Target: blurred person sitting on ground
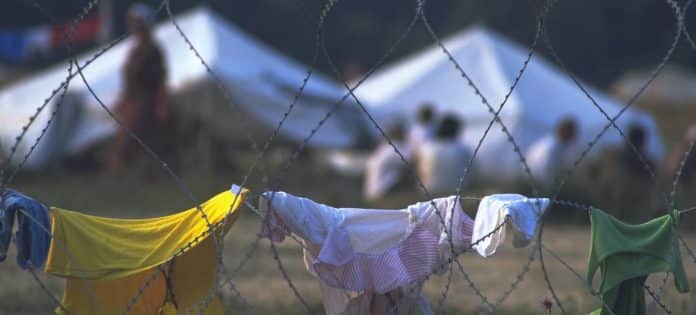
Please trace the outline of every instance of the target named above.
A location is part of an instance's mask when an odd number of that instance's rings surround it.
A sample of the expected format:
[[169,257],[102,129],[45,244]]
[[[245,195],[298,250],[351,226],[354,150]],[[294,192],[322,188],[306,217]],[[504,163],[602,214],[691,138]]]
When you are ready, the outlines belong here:
[[[406,166],[399,155],[395,152],[393,147],[385,140],[375,149],[368,159],[365,172],[363,190],[363,195],[366,200],[374,200],[379,198],[391,191],[402,181],[402,177]],[[411,153],[406,144],[406,130],[405,126],[402,122],[398,122],[387,130],[387,135],[391,140],[394,145],[404,157],[408,161],[411,157]]]
[[122,68],[122,84],[123,88],[117,102],[115,111],[124,126],[117,131],[106,160],[106,171],[112,173],[122,169],[125,163],[130,162],[136,154],[144,152],[137,142],[129,136],[127,129],[131,130],[158,154],[162,158],[168,162],[172,162],[171,146],[167,139],[176,138],[172,135],[166,134],[165,130],[170,127],[170,117],[166,86],[166,76],[165,61],[160,48],[152,36],[150,28],[154,18],[154,13],[151,8],[143,4],[137,3],[128,8],[127,23],[133,35],[134,41]]
[[554,132],[543,137],[534,142],[530,147],[526,155],[528,165],[535,179],[547,187],[551,186],[559,172],[570,165],[574,152],[578,137],[578,129],[577,122],[572,118],[564,118],[556,127]]
[[408,144],[412,152],[416,152],[425,142],[429,141],[433,138],[435,130],[435,109],[433,105],[429,103],[422,103],[415,117],[415,122],[409,127]]
[[[669,159],[666,170],[670,176],[675,176],[681,167],[681,163],[687,153],[688,155],[684,161],[681,177],[684,182],[691,183],[696,177],[696,153],[691,147],[692,143],[696,143],[696,124],[692,124],[687,130],[680,142],[674,148]],[[688,153],[687,151],[691,149]]]
[[416,160],[418,174],[424,185],[433,196],[442,196],[454,193],[460,184],[460,180],[472,155],[471,151],[460,142],[460,133],[463,129],[463,124],[455,115],[445,115],[441,120],[435,132],[434,138],[425,142],[420,148]]

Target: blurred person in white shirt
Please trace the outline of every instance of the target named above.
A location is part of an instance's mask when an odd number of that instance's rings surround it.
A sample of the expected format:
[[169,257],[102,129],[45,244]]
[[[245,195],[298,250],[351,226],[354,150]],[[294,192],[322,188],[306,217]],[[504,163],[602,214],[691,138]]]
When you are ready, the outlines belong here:
[[[463,123],[456,117],[452,115],[445,115],[441,120],[435,132],[433,139],[427,141],[420,147],[416,158],[417,170],[419,176],[427,190],[434,196],[442,196],[454,193],[458,186],[471,157],[472,152],[459,141],[461,137],[460,133],[463,128]],[[463,184],[466,184],[466,178]]]
[[408,140],[408,144],[412,152],[416,152],[422,144],[432,139],[435,131],[435,110],[431,103],[422,103],[416,115],[415,120],[409,129]]
[[[363,195],[366,200],[374,200],[383,196],[392,190],[401,182],[406,166],[404,162],[391,145],[386,140],[381,143],[378,146],[368,159],[365,172],[363,190]],[[411,159],[411,152],[409,147],[406,143],[406,129],[403,123],[399,122],[387,130],[387,135],[395,146],[407,161]]]
[[569,167],[576,151],[578,139],[578,127],[576,121],[572,118],[564,118],[556,127],[554,132],[546,135],[539,139],[531,145],[526,155],[527,162],[535,179],[545,186],[548,187],[553,184],[556,176],[565,168]]

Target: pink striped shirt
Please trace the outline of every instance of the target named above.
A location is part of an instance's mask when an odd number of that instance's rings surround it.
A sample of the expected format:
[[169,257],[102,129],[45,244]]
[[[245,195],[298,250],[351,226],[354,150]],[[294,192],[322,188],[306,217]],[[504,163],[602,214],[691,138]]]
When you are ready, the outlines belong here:
[[[281,192],[275,192],[271,207],[271,231],[266,230],[262,233],[276,241],[282,241],[284,233],[292,232],[303,238],[309,250],[305,251],[308,269],[326,285],[341,290],[382,294],[422,281],[430,274],[445,266],[451,256],[448,237],[442,224],[443,218],[448,225],[452,219],[452,242],[457,252],[470,245],[474,222],[460,207],[458,197],[454,196],[417,203],[401,210],[384,210],[335,208]],[[267,209],[271,193],[266,193],[261,197],[260,206]],[[438,211],[442,214],[442,219],[437,215]]]

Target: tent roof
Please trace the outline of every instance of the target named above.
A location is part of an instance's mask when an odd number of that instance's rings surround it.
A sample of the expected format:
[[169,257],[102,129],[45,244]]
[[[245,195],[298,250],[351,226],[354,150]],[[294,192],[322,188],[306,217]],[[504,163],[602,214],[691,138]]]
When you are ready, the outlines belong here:
[[[425,102],[433,104],[439,112],[455,112],[467,123],[463,141],[474,146],[493,116],[488,109],[439,46],[434,44],[424,50],[388,66],[368,79],[355,92],[371,105],[383,122],[387,122],[397,114],[404,113],[411,117],[420,105]],[[535,53],[501,113],[501,119],[508,126],[523,150],[541,135],[549,133],[562,118],[571,117],[580,123],[581,141],[588,141],[597,134],[608,121],[569,77],[544,60],[539,54]],[[529,50],[481,26],[475,26],[448,37],[443,44],[494,109],[499,107],[521,69],[528,55]],[[662,159],[663,149],[657,128],[651,117],[631,107],[617,122],[623,129],[633,123],[642,123],[649,131],[648,146],[650,151],[658,159]],[[493,160],[509,147],[505,135],[495,130],[489,135],[482,151],[490,153]],[[616,115],[623,105],[583,83],[592,96],[608,115]],[[611,128],[601,141],[606,144],[621,141],[620,135]]]
[[[437,44],[391,65],[371,77],[357,89],[358,94],[379,108],[388,109],[395,107],[412,111],[423,102],[431,102],[443,110],[460,112],[470,118],[491,117],[486,107]],[[478,88],[491,106],[496,108],[500,105],[527,57],[529,50],[481,26],[475,26],[450,36],[442,43]],[[605,120],[588,99],[566,75],[560,72],[536,53],[532,58],[502,114],[509,116],[523,115],[527,118],[546,125],[555,123],[559,117],[570,115],[586,120]],[[610,115],[616,114],[621,107],[618,103],[593,89],[588,88],[591,94]],[[545,115],[537,115],[541,109]],[[577,104],[571,107],[562,104]]]
[[[230,79],[266,79],[270,77],[298,87],[306,75],[307,67],[284,55],[268,45],[255,38],[237,26],[229,22],[204,6],[182,15],[176,19],[179,24],[201,55],[217,73]],[[177,66],[170,64],[171,69],[179,69],[183,72],[187,72],[191,68],[203,70],[199,62],[185,44],[174,27],[170,24],[166,24],[158,30],[158,36],[163,43],[165,39],[177,41],[183,47],[176,47],[167,42],[165,50],[172,50],[172,55],[181,58],[168,58],[173,62],[177,62]],[[329,80],[315,72],[307,85],[320,93],[337,93],[338,88]],[[178,76],[173,75],[171,84],[175,87],[186,82]],[[181,61],[185,62],[183,67]]]
[[[487,115],[487,110],[481,103],[480,98],[473,93],[467,82],[454,67],[440,47],[435,45],[391,65],[371,77],[355,91],[377,108],[390,111],[396,109],[412,112],[422,103],[429,102],[444,111],[455,111],[470,116]],[[495,43],[500,38],[483,28],[476,27],[450,37],[443,42],[445,46],[472,79],[491,105],[497,107],[507,89],[504,69],[500,69],[499,50],[508,48]],[[505,114],[513,114],[517,105],[513,100],[506,109]],[[501,41],[505,46],[510,43]]]
[[[422,102],[430,101],[440,108],[457,111],[469,115],[488,114],[488,110],[437,44],[392,65],[368,79],[358,90],[359,95],[375,104],[375,108],[396,106],[413,110]],[[444,45],[494,108],[500,105],[527,57],[528,49],[521,46],[481,26],[476,26],[455,34],[444,41]],[[589,100],[565,74],[560,72],[537,54],[534,55],[506,107],[503,112],[507,114],[522,114],[545,124],[557,122],[557,117],[571,115],[586,119],[598,119],[606,121],[592,105]],[[616,114],[621,105],[592,88],[588,88],[591,94],[610,115]],[[545,115],[535,115],[542,107]],[[562,104],[574,104],[574,106],[566,106]]]
[[[236,26],[229,23],[205,7],[201,7],[176,17],[177,22],[208,66],[227,84],[233,87],[233,99],[235,92],[241,94],[239,105],[253,112],[256,101],[272,106],[278,115],[268,115],[257,118],[271,126],[277,123],[293,97],[280,92],[281,87],[297,90],[308,72],[306,67],[259,41]],[[36,109],[66,77],[68,67],[66,62],[38,73],[29,78],[7,86],[0,93],[0,145],[9,146]],[[169,88],[175,90],[209,77],[206,71],[172,23],[165,21],[154,28],[154,34],[160,45],[166,60]],[[95,92],[108,107],[113,107],[121,90],[121,67],[133,42],[129,37],[107,51],[84,69],[83,73]],[[115,125],[88,92],[79,76],[70,81],[70,91],[83,96],[87,103],[88,119],[80,123],[79,130],[66,146],[68,151],[76,151],[113,133]],[[343,89],[315,72],[306,86],[306,93],[324,97],[328,99],[337,98],[343,93]],[[352,134],[344,132],[330,120],[312,143],[331,143],[339,146],[349,144],[352,140]],[[48,120],[52,108],[48,108],[37,119],[19,149],[19,154],[26,152]],[[308,132],[311,126],[289,119],[287,128],[295,138],[306,136],[303,130],[297,130],[298,125],[305,126]],[[95,54],[98,50],[77,57],[82,63]],[[33,160],[38,164],[47,158],[37,155]]]
[[[235,25],[229,23],[215,13],[204,7],[200,7],[175,18],[197,51],[216,74],[233,79],[263,78],[272,75],[287,82],[299,84],[306,74],[306,67],[285,56],[266,44],[253,37]],[[175,89],[206,75],[206,71],[175,28],[169,21],[165,21],[154,29],[154,35],[160,43],[167,62],[168,76],[168,85]],[[67,75],[67,61],[38,73],[28,78],[9,85],[0,92],[0,108],[7,106],[15,106],[20,110],[32,111],[44,99]],[[87,79],[96,90],[103,90],[107,99],[115,98],[108,91],[119,92],[121,65],[132,43],[132,39],[128,38],[110,49],[83,70]],[[316,72],[310,81],[310,85],[328,92],[336,92],[336,86]],[[72,89],[85,89],[84,84],[78,79],[71,81]],[[100,48],[77,58],[82,62],[92,57]]]

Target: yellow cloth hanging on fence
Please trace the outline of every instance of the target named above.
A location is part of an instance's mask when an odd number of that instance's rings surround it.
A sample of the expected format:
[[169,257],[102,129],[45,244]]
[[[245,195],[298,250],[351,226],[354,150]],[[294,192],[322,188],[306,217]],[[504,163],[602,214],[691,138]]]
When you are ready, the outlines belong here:
[[[67,278],[62,304],[70,314],[80,315],[95,314],[124,314],[127,306],[138,295],[128,315],[171,314],[173,304],[180,313],[192,309],[194,313],[199,313],[197,304],[215,288],[214,282],[218,264],[214,239],[208,232],[208,226],[199,211],[195,208],[164,217],[147,219],[117,219],[92,216],[52,207],[51,212],[53,238],[45,267],[46,273]],[[234,186],[239,194],[228,191],[217,195],[200,206],[211,224],[221,223],[227,214],[232,213],[224,232],[216,228],[216,234],[222,237],[239,216],[238,208],[243,203],[248,191],[238,192],[238,187]],[[205,314],[224,314],[222,304],[215,295]],[[169,260],[183,249],[183,253],[170,262]],[[58,308],[55,313],[63,315],[64,311]],[[171,288],[167,290],[167,277]],[[147,281],[152,282],[144,289]]]

